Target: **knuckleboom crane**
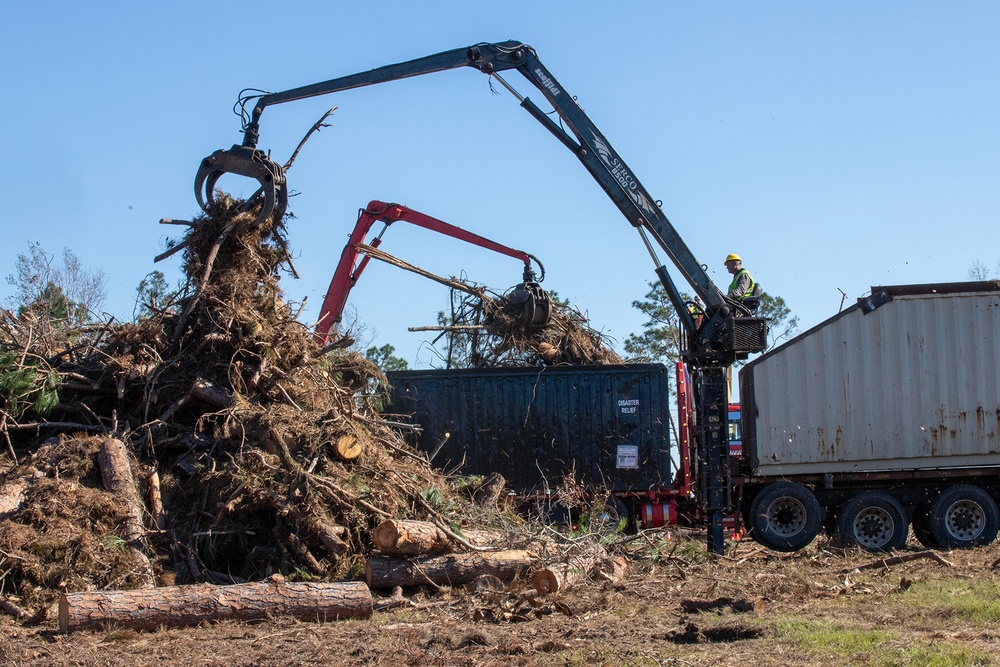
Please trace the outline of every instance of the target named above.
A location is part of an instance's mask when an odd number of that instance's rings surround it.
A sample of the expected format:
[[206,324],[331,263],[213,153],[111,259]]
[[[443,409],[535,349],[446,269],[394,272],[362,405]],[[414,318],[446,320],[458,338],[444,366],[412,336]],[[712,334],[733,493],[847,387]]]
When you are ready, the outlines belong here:
[[[523,261],[522,282],[510,290],[504,297],[504,304],[520,310],[520,321],[525,328],[545,326],[550,319],[551,300],[539,284],[544,278],[544,268],[538,258],[524,251],[509,247],[402,205],[374,200],[359,212],[359,216],[335,270],[321,308],[319,321],[315,328],[314,339],[320,347],[327,343],[331,332],[341,321],[349,294],[366,268],[370,258],[368,254],[359,259],[366,236],[376,222],[384,223],[382,231],[369,244],[371,248],[378,248],[386,230],[395,222],[404,222]],[[539,267],[540,275],[536,275],[531,261]]]
[[[519,100],[520,105],[576,156],[640,235],[656,266],[656,272],[678,315],[687,341],[682,356],[689,370],[696,398],[696,483],[698,502],[708,518],[708,548],[717,554],[723,551],[723,516],[732,506],[727,429],[728,394],[727,369],[733,362],[766,347],[766,320],[753,316],[738,303],[727,298],[712,281],[648,191],[575,100],[539,60],[534,48],[516,41],[472,45],[284,91],[241,99],[242,104],[257,98],[255,106],[244,119],[242,144],[219,150],[203,160],[195,179],[196,198],[203,207],[212,199],[216,180],[226,172],[258,179],[263,202],[259,219],[283,215],[287,204],[287,185],[282,167],[257,148],[261,117],[267,106],[468,66],[494,78]],[[666,255],[703,304],[704,316],[697,324],[665,266],[657,259],[657,246]],[[523,96],[500,75],[512,69],[534,86],[559,115],[560,123],[555,122],[527,96]]]

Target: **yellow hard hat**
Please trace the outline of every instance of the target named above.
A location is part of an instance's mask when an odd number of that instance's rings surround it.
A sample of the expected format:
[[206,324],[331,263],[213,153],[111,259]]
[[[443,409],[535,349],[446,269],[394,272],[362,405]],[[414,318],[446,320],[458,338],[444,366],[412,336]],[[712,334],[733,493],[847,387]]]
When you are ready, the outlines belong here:
[[734,253],[730,253],[726,258],[724,263],[729,263],[727,262],[733,261],[742,262],[741,257]]

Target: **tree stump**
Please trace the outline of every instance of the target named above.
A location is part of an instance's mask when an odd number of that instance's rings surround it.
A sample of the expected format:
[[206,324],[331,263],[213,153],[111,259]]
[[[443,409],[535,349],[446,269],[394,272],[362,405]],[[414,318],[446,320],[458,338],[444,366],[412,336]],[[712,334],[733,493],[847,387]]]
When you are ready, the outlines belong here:
[[62,594],[59,603],[59,626],[63,633],[81,629],[96,629],[110,623],[133,629],[152,629],[164,626],[187,626],[210,620],[231,619],[245,621],[263,620],[279,616],[290,616],[304,620],[323,621],[356,618],[370,618],[373,612],[373,601],[369,587],[360,582],[323,583],[301,582],[291,583],[278,580],[274,581],[223,586],[201,585],[115,591],[97,591]]

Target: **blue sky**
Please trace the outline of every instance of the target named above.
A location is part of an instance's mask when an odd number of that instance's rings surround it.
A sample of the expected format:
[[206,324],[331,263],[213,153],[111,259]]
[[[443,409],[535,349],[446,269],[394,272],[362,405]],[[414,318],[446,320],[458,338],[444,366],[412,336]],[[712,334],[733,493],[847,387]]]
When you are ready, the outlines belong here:
[[[1000,253],[1000,4],[991,2],[628,2],[507,2],[497,5],[450,2],[251,2],[93,3],[4,3],[0,13],[2,179],[9,197],[0,211],[0,271],[6,277],[30,240],[57,254],[67,246],[87,265],[109,275],[108,311],[130,318],[136,284],[155,268],[176,279],[180,258],[151,263],[175,228],[157,224],[161,217],[188,218],[197,213],[192,180],[202,157],[242,140],[232,103],[245,86],[277,91],[484,41],[519,40],[531,45],[566,90],[574,95],[648,189],[719,285],[729,284],[722,258],[736,251],[767,291],[784,297],[805,329],[837,312],[844,291],[850,304],[874,285],[966,280],[974,260],[996,272]],[[360,207],[373,199],[393,200],[541,257],[549,274],[544,284],[584,309],[595,326],[621,342],[644,321],[630,303],[644,295],[654,270],[639,238],[575,158],[517,105],[511,94],[491,95],[488,78],[468,68],[270,108],[263,117],[260,145],[283,162],[312,123],[329,107],[337,106],[331,126],[312,138],[288,175],[292,191],[290,239],[302,279],[282,281],[290,299],[306,298],[315,314]],[[433,365],[426,334],[408,333],[406,327],[431,324],[448,302],[445,288],[374,261],[350,298],[373,344],[391,343],[412,366]],[[382,249],[438,274],[461,275],[500,290],[519,281],[517,262],[398,224],[387,235]],[[544,100],[517,74],[506,79],[540,104]],[[246,184],[225,179],[219,185],[239,191]]]

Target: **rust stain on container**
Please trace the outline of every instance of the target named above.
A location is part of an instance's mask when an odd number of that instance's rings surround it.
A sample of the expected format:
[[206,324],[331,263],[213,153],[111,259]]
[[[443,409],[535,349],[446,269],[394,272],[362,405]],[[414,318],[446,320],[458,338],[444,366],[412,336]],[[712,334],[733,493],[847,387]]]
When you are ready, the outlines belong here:
[[[847,471],[862,467],[884,470],[964,465],[999,465],[1000,461],[1000,338],[994,334],[1000,325],[1000,289],[995,282],[959,284],[875,287],[893,298],[867,312],[858,303],[746,364],[740,372],[741,398],[756,411],[754,422],[744,435],[758,450],[757,474],[793,474],[821,471]],[[800,424],[809,442],[773,444],[753,433],[787,433]],[[783,461],[769,466],[772,450],[780,447]],[[976,365],[969,364],[968,350],[976,351]],[[837,435],[827,441],[826,433]]]

